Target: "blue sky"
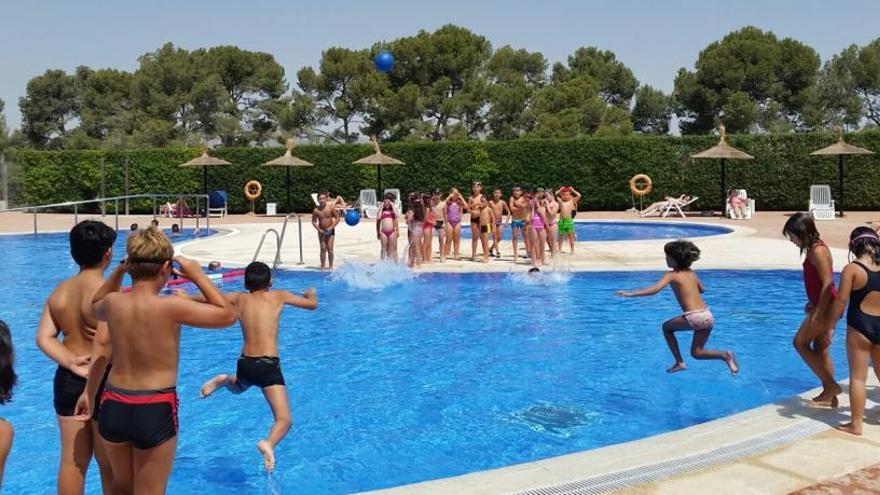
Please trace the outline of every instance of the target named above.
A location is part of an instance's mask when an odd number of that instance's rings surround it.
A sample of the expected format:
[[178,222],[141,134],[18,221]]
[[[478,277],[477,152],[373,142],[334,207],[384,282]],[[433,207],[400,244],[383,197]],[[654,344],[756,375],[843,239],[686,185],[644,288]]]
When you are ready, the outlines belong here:
[[333,45],[364,49],[374,42],[412,34],[420,29],[433,30],[446,23],[459,24],[487,37],[496,48],[506,44],[543,52],[550,62],[562,61],[578,47],[591,45],[611,50],[634,71],[639,81],[669,91],[678,67],[692,67],[702,47],[747,24],[774,31],[779,37],[794,37],[817,49],[823,61],[852,43],[863,45],[880,36],[880,0],[724,0],[676,0],[556,1],[522,2],[491,0],[397,1],[297,1],[157,0],[134,2],[0,0],[0,96],[6,103],[7,122],[14,127],[19,126],[18,98],[23,95],[28,79],[52,67],[72,71],[77,65],[135,70],[139,55],[156,49],[168,41],[189,49],[225,44],[272,53],[283,66],[291,84],[299,67],[317,64],[322,50]]

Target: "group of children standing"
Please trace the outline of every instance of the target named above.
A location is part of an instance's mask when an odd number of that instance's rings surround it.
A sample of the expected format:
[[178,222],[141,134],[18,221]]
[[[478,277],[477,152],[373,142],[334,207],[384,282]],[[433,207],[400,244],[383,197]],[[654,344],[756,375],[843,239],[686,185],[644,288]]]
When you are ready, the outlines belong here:
[[[545,254],[548,249],[552,258],[560,252],[560,247],[567,239],[570,249],[569,253],[574,253],[575,239],[574,219],[581,195],[571,187],[563,187],[554,192],[540,188],[534,193],[523,191],[521,187],[514,187],[509,198],[505,199],[501,190],[496,188],[487,198],[480,182],[474,182],[469,196],[465,197],[454,187],[445,197],[438,189],[429,194],[411,193],[408,198],[405,219],[408,237],[406,259],[408,266],[415,267],[433,261],[435,234],[438,242],[439,261],[444,262],[450,255],[456,260],[460,260],[461,231],[466,213],[471,236],[471,260],[477,261],[478,244],[482,250],[480,261],[488,263],[491,257],[499,258],[503,229],[511,225],[513,260],[518,260],[520,236],[525,246],[527,255],[535,267],[545,264]],[[377,223],[377,236],[382,244],[381,259],[397,261],[396,244],[399,229],[397,222],[399,213],[394,210],[394,196],[386,196],[381,206]]]

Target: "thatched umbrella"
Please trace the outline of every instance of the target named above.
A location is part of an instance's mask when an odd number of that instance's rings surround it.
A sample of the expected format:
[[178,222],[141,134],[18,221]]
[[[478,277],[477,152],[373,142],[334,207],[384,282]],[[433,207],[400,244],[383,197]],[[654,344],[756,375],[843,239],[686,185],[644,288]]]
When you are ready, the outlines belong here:
[[377,167],[378,185],[377,194],[382,195],[382,184],[381,167],[384,165],[403,165],[404,162],[383,154],[380,149],[377,138],[374,134],[371,138],[372,144],[375,152],[368,156],[353,162],[355,164],[376,165]]
[[724,214],[727,194],[726,189],[725,159],[740,160],[752,160],[754,157],[727,144],[726,139],[726,133],[724,125],[720,123],[719,128],[720,139],[718,144],[704,151],[691,155],[693,159],[720,159],[721,169],[721,209],[722,215]]
[[263,166],[282,166],[286,168],[286,212],[290,213],[291,209],[290,194],[290,167],[310,167],[315,165],[292,155],[295,145],[295,141],[291,138],[287,140],[286,145],[287,149],[284,155],[273,160],[264,163]]
[[838,160],[839,204],[840,216],[844,217],[844,180],[843,176],[844,164],[844,155],[866,155],[873,154],[872,151],[846,143],[843,139],[843,128],[838,126],[836,130],[838,134],[838,141],[831,145],[813,152],[810,154],[817,156],[837,156]]
[[196,167],[201,166],[203,169],[203,175],[204,195],[208,194],[207,166],[224,165],[230,165],[230,162],[217,158],[209,156],[207,152],[208,148],[205,146],[201,155],[200,156],[180,165],[183,167]]

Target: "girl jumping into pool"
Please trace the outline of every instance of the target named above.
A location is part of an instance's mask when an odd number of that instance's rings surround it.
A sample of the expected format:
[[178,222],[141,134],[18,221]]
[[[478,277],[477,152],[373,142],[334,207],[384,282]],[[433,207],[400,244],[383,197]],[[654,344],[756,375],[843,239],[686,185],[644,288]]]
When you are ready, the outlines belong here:
[[866,396],[865,384],[868,371],[868,361],[872,360],[875,373],[880,378],[880,315],[880,284],[880,236],[869,227],[858,227],[850,233],[849,250],[856,259],[845,267],[841,274],[839,292],[831,304],[830,316],[834,322],[841,317],[848,301],[846,343],[850,374],[849,391],[852,421],[837,428],[857,436],[862,434]]
[[819,404],[836,407],[838,402],[837,397],[843,390],[834,378],[834,365],[829,353],[836,320],[829,317],[829,308],[836,294],[833,277],[833,263],[830,250],[821,239],[812,218],[804,213],[796,213],[784,224],[783,233],[805,255],[803,263],[803,277],[808,301],[805,307],[806,316],[802,322],[793,340],[793,345],[805,362],[822,383],[823,391],[811,400]]
[[394,204],[394,195],[391,193],[387,193],[380,208],[376,224],[377,238],[380,242],[380,261],[389,260],[395,263],[398,263],[397,244],[399,233],[399,226],[397,218],[398,212],[395,211]]
[[657,283],[650,287],[633,291],[618,291],[617,295],[624,297],[650,296],[658,293],[669,284],[684,314],[663,322],[662,327],[665,339],[675,359],[675,364],[666,371],[670,373],[675,373],[686,369],[674,332],[682,330],[694,330],[694,335],[691,348],[692,357],[700,360],[713,359],[725,361],[732,374],[738,374],[739,368],[733,352],[707,349],[705,347],[714,325],[714,317],[701,296],[705,289],[695,272],[691,271],[691,265],[700,258],[700,249],[690,241],[679,240],[667,243],[664,247],[667,265],[671,268]]
[[530,203],[530,208],[528,217],[529,221],[529,227],[528,232],[530,239],[528,246],[531,250],[530,255],[533,265],[540,268],[544,263],[545,245],[547,241],[548,223],[545,194],[540,188]]

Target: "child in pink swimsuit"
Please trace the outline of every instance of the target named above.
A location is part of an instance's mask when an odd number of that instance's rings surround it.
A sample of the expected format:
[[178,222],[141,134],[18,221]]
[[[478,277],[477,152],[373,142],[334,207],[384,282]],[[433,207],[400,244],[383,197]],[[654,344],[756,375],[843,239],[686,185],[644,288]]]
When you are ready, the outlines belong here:
[[686,369],[674,332],[681,330],[694,330],[694,335],[691,348],[692,357],[699,360],[712,359],[725,361],[733,375],[738,373],[739,369],[733,352],[707,349],[705,347],[714,325],[714,318],[701,296],[704,291],[704,287],[695,273],[690,268],[693,262],[699,259],[700,251],[691,241],[680,240],[667,243],[664,247],[667,264],[671,269],[654,286],[634,291],[618,291],[617,296],[630,297],[655,295],[668,285],[672,286],[673,292],[684,314],[664,322],[662,326],[665,339],[675,359],[675,364],[667,370],[668,374]]

